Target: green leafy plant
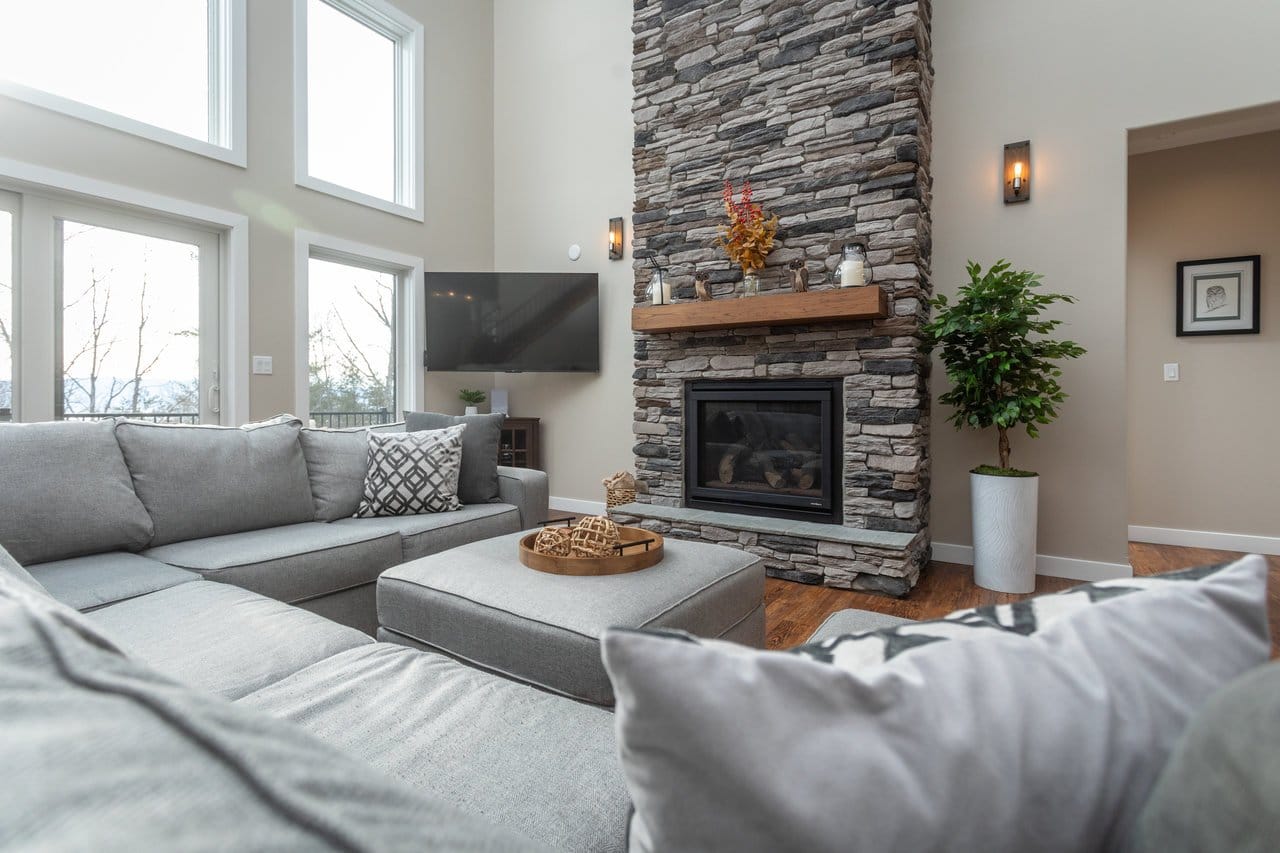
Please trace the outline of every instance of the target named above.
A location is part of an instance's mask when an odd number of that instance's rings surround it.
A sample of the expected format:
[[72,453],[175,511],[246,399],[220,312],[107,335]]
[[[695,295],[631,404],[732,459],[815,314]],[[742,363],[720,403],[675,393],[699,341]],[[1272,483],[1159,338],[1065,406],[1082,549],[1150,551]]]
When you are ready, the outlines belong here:
[[461,389],[459,392],[459,397],[466,405],[476,406],[485,402],[487,398],[485,392],[481,390]]
[[981,266],[971,261],[967,266],[970,282],[959,290],[954,305],[943,294],[930,301],[938,314],[922,328],[927,349],[938,348],[952,388],[940,396],[940,401],[956,408],[948,419],[958,429],[969,427],[983,429],[995,426],[998,432],[999,469],[983,466],[976,472],[1009,476],[1025,476],[1029,473],[1010,469],[1009,430],[1024,425],[1030,438],[1038,436],[1038,427],[1058,418],[1057,406],[1067,398],[1058,381],[1061,371],[1055,363],[1062,359],[1081,357],[1086,351],[1073,341],[1044,338],[1063,322],[1040,318],[1045,309],[1057,302],[1076,302],[1072,295],[1037,292],[1042,276],[1029,271],[1012,271],[1010,262],[1000,260],[983,273]]

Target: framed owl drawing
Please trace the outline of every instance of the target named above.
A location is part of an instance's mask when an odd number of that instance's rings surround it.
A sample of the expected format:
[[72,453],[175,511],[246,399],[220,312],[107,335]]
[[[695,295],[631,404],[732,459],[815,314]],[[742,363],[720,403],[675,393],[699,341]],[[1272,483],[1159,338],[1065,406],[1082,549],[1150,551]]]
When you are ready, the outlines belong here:
[[1260,329],[1260,255],[1186,261],[1177,263],[1177,282],[1176,335],[1183,336],[1237,334],[1258,334]]

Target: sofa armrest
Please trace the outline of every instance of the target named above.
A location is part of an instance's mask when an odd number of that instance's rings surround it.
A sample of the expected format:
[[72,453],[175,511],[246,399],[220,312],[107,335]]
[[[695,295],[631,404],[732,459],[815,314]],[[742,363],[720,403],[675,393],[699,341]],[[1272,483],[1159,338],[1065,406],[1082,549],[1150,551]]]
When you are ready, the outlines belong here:
[[546,472],[536,470],[499,466],[499,498],[501,502],[513,504],[519,509],[522,529],[531,529],[549,518],[549,481]]

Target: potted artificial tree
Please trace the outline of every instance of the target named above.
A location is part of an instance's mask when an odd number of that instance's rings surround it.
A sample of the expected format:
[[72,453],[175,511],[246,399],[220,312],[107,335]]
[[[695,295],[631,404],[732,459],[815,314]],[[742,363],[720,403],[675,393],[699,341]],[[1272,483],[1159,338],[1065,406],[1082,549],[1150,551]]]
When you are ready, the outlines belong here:
[[1010,593],[1034,592],[1038,487],[1038,473],[1011,468],[1009,431],[1023,425],[1030,437],[1037,437],[1039,425],[1048,424],[1058,416],[1057,407],[1067,396],[1057,381],[1061,374],[1057,360],[1082,356],[1086,350],[1071,341],[1058,341],[1045,337],[1063,321],[1041,319],[1042,312],[1055,302],[1075,302],[1071,295],[1037,292],[1042,277],[1029,271],[1012,271],[1010,263],[1000,260],[984,273],[977,263],[968,263],[969,283],[961,288],[953,305],[941,294],[931,302],[938,315],[922,328],[927,348],[937,348],[952,387],[938,398],[955,409],[948,419],[957,428],[996,428],[998,435],[998,465],[982,465],[971,470],[971,485],[975,583],[985,588]]

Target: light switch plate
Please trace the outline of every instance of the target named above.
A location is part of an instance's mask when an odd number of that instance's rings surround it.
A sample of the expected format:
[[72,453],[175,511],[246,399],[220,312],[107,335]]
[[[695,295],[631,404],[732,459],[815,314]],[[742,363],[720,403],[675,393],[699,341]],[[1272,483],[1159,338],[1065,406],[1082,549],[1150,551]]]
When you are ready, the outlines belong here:
[[256,375],[271,375],[273,372],[273,357],[269,356],[252,356],[252,373]]
[[1167,363],[1163,365],[1163,377],[1165,381],[1179,381],[1180,377],[1180,369],[1178,363]]

